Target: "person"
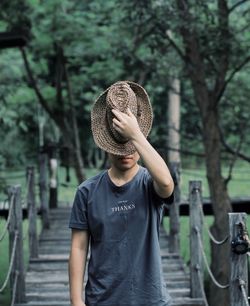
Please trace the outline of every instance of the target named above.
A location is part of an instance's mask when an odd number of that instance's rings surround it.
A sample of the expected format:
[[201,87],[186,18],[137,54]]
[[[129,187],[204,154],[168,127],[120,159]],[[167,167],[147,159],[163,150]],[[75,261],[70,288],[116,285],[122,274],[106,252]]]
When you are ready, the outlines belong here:
[[[159,228],[164,203],[172,204],[174,184],[169,169],[164,161],[148,141],[147,137],[151,128],[153,115],[149,98],[144,88],[134,82],[120,81],[109,87],[95,102],[91,114],[91,126],[94,140],[99,147],[109,153],[110,168],[83,182],[77,189],[71,213],[69,226],[72,230],[71,248],[69,262],[70,297],[72,306],[171,306],[171,300],[166,287],[161,266],[159,239]],[[90,243],[90,256],[88,264],[87,283],[85,289],[85,301],[83,297],[83,283]],[[139,158],[145,164],[143,168],[139,163]]]

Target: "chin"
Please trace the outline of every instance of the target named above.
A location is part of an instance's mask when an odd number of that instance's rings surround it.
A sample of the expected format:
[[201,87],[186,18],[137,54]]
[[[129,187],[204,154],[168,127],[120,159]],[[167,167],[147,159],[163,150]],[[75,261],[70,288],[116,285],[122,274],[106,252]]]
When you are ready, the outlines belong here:
[[120,163],[117,165],[117,169],[118,168],[123,171],[129,170],[133,168],[136,164],[137,163]]
[[110,155],[110,160],[113,165],[118,169],[121,171],[126,171],[131,169],[136,166],[139,159],[139,157],[138,153],[134,153],[134,154],[123,156]]

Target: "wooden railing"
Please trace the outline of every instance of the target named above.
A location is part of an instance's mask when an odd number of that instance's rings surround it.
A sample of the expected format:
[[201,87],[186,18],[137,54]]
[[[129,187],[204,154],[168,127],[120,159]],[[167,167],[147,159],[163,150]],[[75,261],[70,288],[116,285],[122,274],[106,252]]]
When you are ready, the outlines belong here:
[[[250,241],[247,234],[246,227],[246,213],[228,213],[229,233],[225,233],[225,239],[218,241],[214,238],[207,227],[210,238],[214,243],[219,244],[228,243],[230,250],[230,276],[228,280],[228,284],[219,284],[213,275],[210,269],[204,248],[203,241],[204,215],[203,210],[202,187],[201,181],[189,181],[189,198],[190,234],[190,255],[190,278],[191,298],[203,298],[206,306],[208,305],[204,289],[204,268],[206,268],[212,281],[222,290],[230,287],[230,306],[248,306],[248,266],[247,261],[249,254],[246,247],[250,248]],[[169,252],[180,253],[180,217],[179,213],[180,197],[180,168],[178,164],[172,164],[171,167],[175,185],[175,204],[169,207],[170,226],[169,233]],[[246,241],[239,248],[245,248],[245,254],[238,254],[233,250],[232,245],[235,241],[239,242],[242,240]],[[239,238],[241,234],[241,240]]]
[[[8,229],[9,233],[9,251],[10,263],[6,279],[0,290],[1,293],[5,288],[9,280],[12,294],[12,300],[11,304],[25,302],[24,261],[23,251],[22,214],[21,191],[20,185],[16,185],[8,188],[9,204],[9,213],[4,233],[0,233],[0,243]],[[204,288],[204,265],[209,270],[202,240],[203,234],[203,221],[204,217],[202,204],[201,181],[191,181],[189,187],[190,235],[190,268],[190,279],[191,297],[196,298],[203,298],[207,306]],[[211,278],[221,289],[230,287],[230,306],[244,306],[248,305],[247,297],[248,299],[247,258],[248,254],[237,254],[231,250],[230,262],[231,268],[231,274],[227,285],[218,284],[209,271]],[[28,232],[30,256],[32,258],[36,258],[38,253],[38,245],[36,223],[37,211],[35,197],[35,179],[34,167],[27,167],[27,204],[29,224],[29,228]],[[180,253],[180,218],[179,214],[180,194],[180,168],[178,164],[174,164],[172,167],[175,184],[175,204],[170,206],[170,232],[169,249],[171,253]],[[41,158],[40,163],[39,189],[40,193],[42,224],[43,228],[49,228],[49,210],[47,188],[46,159]],[[229,232],[226,239],[220,243],[231,243],[239,238],[240,228],[246,228],[246,213],[229,214]]]
[[[27,211],[28,221],[28,229],[27,236],[29,240],[29,257],[30,259],[38,257],[38,245],[37,222],[38,208],[36,207],[35,184],[35,166],[29,166],[26,170],[26,186],[25,190],[21,191],[21,185],[16,185],[8,187],[8,216],[3,233],[0,233],[0,244],[8,232],[9,236],[9,265],[7,274],[4,282],[0,289],[0,293],[4,291],[9,283],[11,292],[11,306],[15,303],[21,303],[25,302],[25,273],[23,247],[24,234],[23,233],[23,215],[24,207]],[[49,215],[47,179],[47,160],[43,155],[40,161],[39,190],[40,202],[40,210],[42,222],[42,228],[49,228]],[[24,202],[26,203],[26,207],[23,206],[22,199],[22,195],[25,197]]]

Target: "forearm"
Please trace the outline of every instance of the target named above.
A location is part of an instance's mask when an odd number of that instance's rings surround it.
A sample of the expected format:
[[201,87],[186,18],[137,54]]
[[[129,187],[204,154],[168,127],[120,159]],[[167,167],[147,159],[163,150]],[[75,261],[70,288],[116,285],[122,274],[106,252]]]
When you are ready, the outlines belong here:
[[71,249],[69,261],[69,273],[70,295],[71,303],[73,306],[76,305],[82,305],[82,300],[83,286],[87,254],[87,247],[83,249],[83,250],[77,247],[72,247]]
[[134,145],[136,149],[150,173],[153,179],[154,185],[155,190],[159,196],[165,198],[169,197],[172,193],[174,188],[174,184],[168,168],[165,162],[157,152],[151,145],[147,140],[141,131],[138,124],[137,120],[130,110],[126,114],[113,109],[112,112],[117,117],[113,119],[114,128],[126,138],[130,139]]
[[170,196],[173,191],[174,185],[170,172],[165,162],[162,158],[158,153],[147,140],[142,133],[138,133],[132,140],[132,142],[143,161],[146,167],[150,173],[152,177],[158,192],[160,196],[165,197]]

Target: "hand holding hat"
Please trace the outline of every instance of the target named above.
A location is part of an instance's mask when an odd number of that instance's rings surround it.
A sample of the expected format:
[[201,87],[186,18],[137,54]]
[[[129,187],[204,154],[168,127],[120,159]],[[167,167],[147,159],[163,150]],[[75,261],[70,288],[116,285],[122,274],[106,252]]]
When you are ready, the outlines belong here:
[[113,126],[118,133],[123,137],[126,139],[131,140],[135,139],[137,135],[141,134],[141,131],[137,120],[129,108],[128,108],[126,113],[124,113],[118,110],[114,109],[112,109],[112,113],[116,116],[113,119]]

